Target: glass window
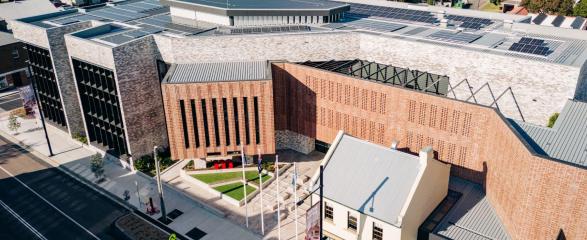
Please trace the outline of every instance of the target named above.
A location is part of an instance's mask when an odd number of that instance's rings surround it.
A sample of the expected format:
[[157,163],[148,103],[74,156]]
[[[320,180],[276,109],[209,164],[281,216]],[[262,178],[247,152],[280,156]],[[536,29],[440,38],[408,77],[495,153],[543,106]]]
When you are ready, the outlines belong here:
[[185,105],[184,100],[180,100],[179,102],[181,115],[182,125],[184,137],[184,142],[185,148],[189,148],[189,141],[187,125],[186,114],[185,109]]
[[373,228],[372,239],[375,240],[382,240],[383,238],[383,229],[380,227],[375,224],[377,223],[373,223]]
[[348,214],[347,228],[351,230],[356,231],[357,229],[357,221],[356,216],[352,215],[349,211]]
[[329,220],[333,220],[333,207],[329,205],[329,204],[325,202],[325,218]]
[[13,59],[19,59],[20,57],[18,49],[13,49],[12,51],[12,55]]

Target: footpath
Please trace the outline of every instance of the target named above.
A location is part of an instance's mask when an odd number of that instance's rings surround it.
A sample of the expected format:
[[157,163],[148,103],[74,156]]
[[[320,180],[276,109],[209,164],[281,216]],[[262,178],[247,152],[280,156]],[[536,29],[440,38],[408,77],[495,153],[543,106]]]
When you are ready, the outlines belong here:
[[[75,175],[98,190],[105,190],[122,202],[128,207],[145,213],[147,200],[152,197],[155,207],[159,209],[159,199],[157,191],[157,185],[155,179],[139,172],[133,172],[123,168],[118,162],[106,161],[104,167],[105,180],[99,184],[95,183],[96,179],[90,168],[90,157],[96,153],[88,147],[72,139],[63,131],[47,124],[47,129],[54,155],[50,157],[44,132],[38,119],[18,119],[22,126],[15,132],[8,130],[8,123],[9,113],[0,113],[0,135],[17,143],[35,155],[53,166]],[[206,234],[199,239],[260,239],[261,236],[227,219],[222,211],[216,209],[164,184],[164,199],[167,213],[175,218],[167,226],[173,230],[185,236]],[[154,219],[160,218],[162,214],[158,213],[149,216]],[[126,194],[128,199],[124,200]]]

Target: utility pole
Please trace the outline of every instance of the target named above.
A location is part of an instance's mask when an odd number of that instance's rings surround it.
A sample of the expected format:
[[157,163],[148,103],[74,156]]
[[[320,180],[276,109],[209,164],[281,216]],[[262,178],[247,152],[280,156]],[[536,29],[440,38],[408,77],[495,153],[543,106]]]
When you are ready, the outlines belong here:
[[33,89],[33,93],[35,97],[36,102],[40,117],[46,140],[48,147],[49,153],[49,157],[50,157],[54,156],[48,134],[44,119],[44,115],[41,107],[41,103],[38,98],[36,89],[35,85],[36,77],[32,75],[32,73],[30,69],[30,64],[28,67],[29,75],[33,76],[31,83]]
[[320,165],[319,179],[320,181],[320,190],[319,194],[320,200],[319,202],[320,206],[320,240],[321,240],[324,238],[323,233],[323,219],[322,215],[323,211],[323,170],[324,166],[322,165]]
[[153,152],[156,170],[157,180],[158,189],[160,200],[160,205],[162,216],[162,222],[166,223],[167,221],[166,211],[164,201],[163,193],[163,189],[160,177],[160,165],[159,161],[157,157],[157,146],[154,146]]

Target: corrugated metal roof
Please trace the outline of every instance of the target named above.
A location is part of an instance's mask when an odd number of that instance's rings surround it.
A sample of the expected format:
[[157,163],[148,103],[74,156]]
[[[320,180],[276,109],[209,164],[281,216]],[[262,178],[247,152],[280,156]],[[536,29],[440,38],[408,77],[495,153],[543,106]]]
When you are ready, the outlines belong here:
[[587,166],[587,103],[573,100],[568,100],[560,114],[558,119],[552,129],[523,122],[512,121],[513,125],[538,153],[554,158],[583,166]]
[[176,65],[170,76],[167,80],[168,83],[183,83],[206,82],[231,81],[256,80],[262,80],[271,79],[269,65],[266,61],[254,61],[250,62],[227,62],[205,63],[181,64]]
[[461,197],[441,222],[434,230],[434,234],[450,239],[459,240],[464,240],[511,239],[497,214],[486,197],[480,185],[454,177],[450,177],[449,189],[462,193]]
[[393,225],[401,227],[397,220],[402,208],[408,200],[408,195],[411,188],[416,182],[416,177],[421,168],[419,161],[419,157],[387,148],[362,140],[347,135],[343,135],[326,166],[324,172],[324,194],[326,198]]

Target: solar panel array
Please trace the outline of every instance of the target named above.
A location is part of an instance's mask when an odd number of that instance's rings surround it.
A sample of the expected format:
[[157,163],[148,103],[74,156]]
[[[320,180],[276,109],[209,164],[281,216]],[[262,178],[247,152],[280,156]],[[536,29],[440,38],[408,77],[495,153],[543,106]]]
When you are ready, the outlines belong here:
[[524,37],[517,42],[512,44],[512,45],[509,49],[510,51],[514,51],[523,53],[539,55],[546,56],[552,53],[551,49],[549,48],[543,39],[540,39]]
[[557,16],[556,16],[554,20],[551,23],[553,26],[560,27],[565,20],[566,18],[563,16],[559,15]]
[[244,35],[242,34],[257,34],[276,33],[299,32],[306,32],[311,31],[311,27],[300,25],[294,25],[290,26],[278,26],[256,27],[236,28],[232,28],[222,31],[223,30],[216,32],[219,34]]
[[449,31],[439,31],[427,36],[427,38],[440,40],[448,42],[459,43],[470,43],[482,37],[482,35],[467,33],[463,33],[461,32],[457,33]]
[[[142,28],[138,29],[131,30],[116,34],[110,34],[107,36],[99,38],[100,40],[108,42],[115,44],[120,44],[145,36],[163,31],[163,29],[149,26],[147,26]],[[124,30],[126,29],[122,29],[120,30]]]
[[423,23],[432,24],[438,22],[438,20],[431,12],[418,10],[398,8],[389,7],[385,7],[354,3],[350,3],[351,8],[349,12],[344,15],[347,16],[357,18],[376,17],[387,18],[402,21],[416,22]]
[[479,30],[490,25],[494,23],[492,20],[484,18],[469,17],[465,16],[452,15],[448,15],[445,17],[449,20],[456,21],[454,22],[459,22],[461,23],[456,26],[463,28]]
[[98,17],[115,21],[125,22],[147,17],[153,14],[154,11],[167,9],[166,7],[159,4],[159,2],[154,0],[145,0],[143,1],[134,2],[126,4],[121,4],[114,6],[110,6],[97,9],[98,10],[88,11],[86,14]]
[[77,15],[63,18],[51,20],[49,22],[55,23],[61,25],[66,25],[74,23],[92,20],[103,20],[103,18],[98,17],[90,15],[80,14]]
[[377,21],[373,21],[364,19],[360,19],[358,20],[345,23],[346,26],[348,26],[359,29],[363,29],[384,32],[392,32],[406,27],[406,25],[397,24],[393,23]]

